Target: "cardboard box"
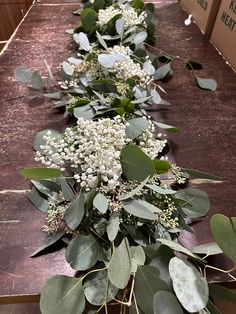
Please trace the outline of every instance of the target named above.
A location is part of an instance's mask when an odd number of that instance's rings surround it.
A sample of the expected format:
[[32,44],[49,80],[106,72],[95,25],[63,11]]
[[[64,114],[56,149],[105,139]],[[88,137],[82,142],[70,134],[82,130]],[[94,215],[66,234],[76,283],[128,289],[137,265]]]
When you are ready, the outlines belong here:
[[[32,1],[26,0],[14,0],[15,2],[14,4],[12,0],[0,0],[0,41],[8,40],[24,16],[27,12],[30,6]],[[5,3],[8,1],[9,3]],[[12,3],[10,2],[9,1],[12,1]]]
[[236,0],[222,0],[221,4],[212,33],[211,40],[212,42],[225,58],[232,66],[236,71]]
[[217,15],[221,0],[180,0],[181,5],[185,10],[188,14],[192,14],[192,18],[196,23],[203,33],[210,37],[214,24]]

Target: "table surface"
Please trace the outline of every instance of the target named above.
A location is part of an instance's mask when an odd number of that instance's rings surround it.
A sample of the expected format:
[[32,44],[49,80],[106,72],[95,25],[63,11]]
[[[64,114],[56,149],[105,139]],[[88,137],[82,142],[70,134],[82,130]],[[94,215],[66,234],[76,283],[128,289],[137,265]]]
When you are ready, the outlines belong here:
[[[55,252],[35,258],[30,258],[31,253],[40,245],[46,235],[40,230],[44,222],[44,215],[31,204],[25,194],[25,190],[30,188],[30,183],[19,175],[20,168],[36,165],[32,144],[35,134],[45,128],[63,129],[66,121],[62,114],[52,109],[50,102],[29,90],[14,79],[13,72],[16,66],[23,65],[46,73],[43,62],[45,58],[56,74],[58,64],[64,60],[75,47],[69,35],[64,32],[68,28],[74,28],[79,18],[70,14],[80,6],[77,0],[42,0],[33,6],[5,51],[0,57],[0,91],[1,133],[0,160],[1,164],[0,193],[1,206],[0,217],[0,296],[0,302],[9,302],[9,298],[15,302],[36,300],[41,289],[46,280],[56,274],[74,275],[74,272],[65,261],[63,251]],[[187,28],[184,24],[186,14],[176,1],[155,1],[159,22],[156,31],[156,47],[169,53],[200,61],[206,66],[199,76],[215,78],[218,83],[217,92],[212,92],[198,89],[193,77],[180,59],[173,62],[174,76],[168,83],[161,83],[167,92],[166,98],[173,104],[167,109],[156,106],[151,112],[152,116],[179,128],[180,132],[169,136],[174,148],[174,157],[177,163],[187,168],[193,168],[221,176],[226,180],[216,183],[201,183],[201,188],[208,192],[211,200],[211,210],[206,218],[194,226],[198,237],[185,238],[186,243],[196,244],[210,242],[212,237],[209,227],[209,218],[215,213],[220,212],[230,216],[235,216],[235,206],[234,193],[236,185],[234,172],[235,164],[235,136],[236,74],[225,62],[208,40],[193,23]],[[227,282],[233,281],[229,276],[224,276],[220,273],[215,273],[211,275],[214,281]],[[224,259],[214,261],[224,268],[230,268],[230,262]]]

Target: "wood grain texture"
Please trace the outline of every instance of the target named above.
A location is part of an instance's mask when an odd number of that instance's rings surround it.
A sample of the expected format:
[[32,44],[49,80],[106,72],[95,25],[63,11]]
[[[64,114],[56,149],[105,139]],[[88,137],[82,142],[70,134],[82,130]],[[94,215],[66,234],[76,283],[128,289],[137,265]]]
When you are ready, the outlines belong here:
[[[167,98],[173,105],[167,109],[157,106],[149,112],[155,117],[180,128],[180,133],[168,136],[173,143],[174,156],[178,164],[188,168],[194,168],[224,177],[226,181],[216,184],[204,184],[200,187],[208,192],[212,201],[211,211],[205,220],[195,225],[197,238],[185,236],[184,240],[189,244],[210,242],[212,238],[209,226],[209,219],[213,213],[220,212],[231,216],[235,215],[235,176],[233,170],[235,166],[235,135],[236,75],[226,64],[214,48],[193,23],[188,28],[184,24],[186,14],[175,1],[155,1],[160,22],[156,30],[156,46],[170,53],[197,59],[207,67],[198,75],[216,78],[219,84],[216,93],[199,90],[193,78],[181,61],[177,60],[173,62],[174,76],[168,83],[160,83],[168,92]],[[77,1],[43,0],[38,4],[34,5],[5,52],[0,57],[0,79],[1,85],[0,96],[1,132],[0,161],[1,165],[0,190],[22,190],[30,188],[30,183],[18,174],[22,167],[36,165],[32,144],[35,133],[45,128],[63,129],[66,123],[62,113],[52,109],[49,101],[15,81],[13,74],[14,68],[19,65],[23,65],[46,72],[43,63],[44,58],[51,65],[56,77],[56,68],[75,48],[70,36],[64,30],[75,26],[79,18],[70,14],[80,6]],[[0,195],[1,201],[0,221],[2,221],[0,231],[0,278],[1,282],[0,295],[6,297],[19,295],[26,299],[38,294],[47,279],[56,274],[74,275],[74,273],[65,261],[63,250],[33,259],[29,256],[45,237],[40,230],[44,220],[44,215],[38,212],[23,193],[8,192]],[[213,280],[221,282],[231,282],[230,277],[212,273]],[[225,268],[229,266],[226,260],[212,261]]]

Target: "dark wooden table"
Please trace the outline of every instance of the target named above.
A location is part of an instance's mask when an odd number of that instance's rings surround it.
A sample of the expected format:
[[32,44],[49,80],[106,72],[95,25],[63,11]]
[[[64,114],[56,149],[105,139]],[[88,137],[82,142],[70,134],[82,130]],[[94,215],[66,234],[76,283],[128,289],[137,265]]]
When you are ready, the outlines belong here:
[[[63,252],[61,251],[35,258],[29,258],[31,254],[44,238],[44,234],[40,230],[44,222],[44,215],[34,208],[25,195],[25,190],[30,188],[30,183],[19,175],[20,168],[36,165],[32,144],[35,133],[45,128],[62,129],[66,122],[62,114],[55,111],[47,100],[37,97],[26,87],[15,81],[13,73],[15,67],[21,65],[41,70],[46,73],[43,62],[45,58],[56,74],[56,68],[69,54],[74,48],[71,38],[64,30],[76,26],[78,18],[70,14],[80,6],[76,0],[42,0],[33,6],[25,20],[21,25],[5,52],[0,57],[0,89],[1,133],[0,158],[1,166],[0,189],[1,208],[0,213],[0,303],[33,301],[38,299],[39,292],[47,279],[56,274],[64,274],[73,275],[73,271],[65,261]],[[158,117],[162,116],[162,120],[179,128],[180,133],[168,136],[174,143],[174,155],[177,163],[187,168],[194,168],[224,177],[225,181],[218,183],[202,183],[201,188],[208,192],[211,200],[211,210],[206,219],[195,226],[198,238],[190,238],[191,243],[205,243],[211,241],[212,237],[209,227],[209,218],[215,213],[220,212],[230,216],[235,216],[235,156],[235,136],[236,75],[205,37],[201,33],[195,24],[191,24],[188,28],[184,24],[186,14],[175,1],[154,1],[160,21],[156,31],[156,47],[169,53],[199,60],[206,66],[199,76],[217,78],[218,87],[216,92],[203,91],[198,88],[191,74],[180,61],[173,62],[174,77],[163,86],[168,93],[167,98],[173,105],[167,109],[157,107],[152,110],[152,115]],[[229,283],[233,280],[218,273],[212,275],[214,281]],[[226,260],[215,261],[225,268],[230,266]]]

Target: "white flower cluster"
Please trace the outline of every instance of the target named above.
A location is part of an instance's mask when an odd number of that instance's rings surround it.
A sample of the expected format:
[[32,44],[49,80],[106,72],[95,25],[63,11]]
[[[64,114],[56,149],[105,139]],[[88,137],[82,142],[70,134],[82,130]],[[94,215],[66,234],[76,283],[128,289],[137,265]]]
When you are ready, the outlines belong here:
[[101,173],[102,181],[106,183],[111,190],[115,188],[119,183],[119,179],[122,172],[120,161],[120,156],[121,150],[130,140],[126,138],[125,131],[125,125],[118,116],[114,120],[107,118],[96,121],[86,120],[82,118],[78,119],[76,127],[66,129],[63,137],[58,141],[51,137],[50,133],[45,137],[47,145],[41,146],[42,153],[38,152],[36,154],[36,159],[51,167],[60,167],[63,171],[66,164],[68,164],[72,167],[75,174],[74,176],[81,186],[88,190],[93,186],[98,173]]
[[[161,153],[164,148],[166,145],[167,141],[166,139],[157,139],[155,133],[155,127],[154,123],[150,120],[149,121],[149,128],[144,131],[141,136],[138,137],[139,142],[139,146],[151,159],[155,159],[159,153]],[[161,132],[158,136],[159,138],[163,137],[162,136]]]
[[124,19],[124,25],[125,27],[138,25],[140,24],[144,24],[146,16],[147,16],[146,12],[142,12],[139,16],[138,14],[133,7],[132,7],[128,4],[120,4],[118,9],[112,6],[111,6],[105,9],[100,9],[98,13],[98,20],[97,24],[101,26],[103,26],[107,24],[113,17],[119,14],[121,14],[123,19]]
[[[40,147],[41,151],[36,152],[35,160],[40,161],[50,167],[60,168],[63,172],[68,164],[73,169],[74,177],[87,191],[92,188],[97,177],[97,173],[101,173],[102,181],[111,191],[120,184],[120,178],[122,171],[120,160],[120,154],[123,147],[131,141],[126,136],[125,130],[126,125],[118,115],[113,119],[105,118],[97,121],[78,119],[76,127],[66,129],[63,136],[59,140],[52,137],[49,130],[44,138],[46,144]],[[163,149],[166,143],[166,140],[155,139],[155,127],[151,121],[148,129],[143,132],[137,139],[140,147],[150,158],[154,159]]]
[[134,76],[138,76],[142,82],[147,82],[150,80],[150,76],[148,75],[144,69],[142,69],[140,64],[139,63],[135,63],[131,57],[130,58],[131,51],[129,47],[120,46],[118,45],[113,46],[115,47],[109,48],[108,49],[109,53],[112,54],[120,54],[124,56],[124,60],[115,62],[113,68],[116,72],[118,76],[127,79]]

